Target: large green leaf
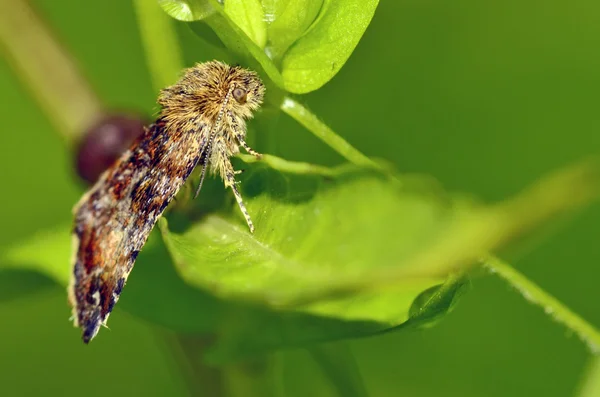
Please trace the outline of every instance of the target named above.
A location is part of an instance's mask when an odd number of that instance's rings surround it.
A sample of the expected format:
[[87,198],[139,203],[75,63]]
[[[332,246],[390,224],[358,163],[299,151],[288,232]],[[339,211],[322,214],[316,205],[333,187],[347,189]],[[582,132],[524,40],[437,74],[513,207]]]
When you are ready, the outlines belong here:
[[[237,1],[223,7],[214,0],[161,0],[161,5],[171,15],[183,21],[202,21],[209,25],[230,50],[244,57],[248,63],[257,62],[273,82],[286,91],[297,93],[305,93],[318,89],[334,77],[350,56],[364,33],[374,14],[379,0],[306,0],[295,2],[283,1],[263,1],[263,19],[258,19],[259,8],[256,0],[242,3]],[[266,28],[266,43],[263,39],[264,20],[269,24]],[[202,13],[191,11],[200,9],[207,11]],[[208,12],[209,9],[217,12]]]
[[[275,306],[286,305],[303,299],[307,292],[323,289],[347,279],[354,279],[374,270],[400,266],[409,258],[441,236],[460,211],[459,206],[427,185],[401,186],[383,176],[359,170],[345,171],[333,179],[315,175],[284,175],[262,165],[247,171],[243,184],[249,212],[253,215],[257,231],[252,236],[239,221],[238,211],[204,214],[199,222],[192,222],[186,227],[169,231],[165,218],[160,224],[164,239],[182,276],[190,283],[210,290],[221,297],[255,301]],[[423,290],[444,280],[444,275],[420,278],[388,294],[375,293],[352,299],[352,305],[345,301],[321,303],[305,309],[309,312],[351,320],[370,319],[394,325],[405,320],[414,297]]]
[[[410,319],[410,324],[419,325],[436,321],[451,309],[465,282],[464,277],[451,275],[514,238],[521,237],[550,217],[596,197],[598,187],[595,165],[585,163],[552,175],[515,198],[493,206],[476,205],[460,196],[448,196],[426,178],[391,178],[357,169],[324,170],[298,167],[295,174],[282,174],[265,166],[253,167],[246,172],[242,184],[247,206],[255,221],[256,233],[250,235],[232,199],[222,210],[188,214],[187,222],[176,222],[175,228],[164,219],[159,224],[165,242],[179,272],[188,283],[209,291],[220,297],[269,306],[286,316],[313,314],[310,339],[361,335],[366,321],[368,334],[401,325]],[[316,318],[346,321],[348,326],[341,330],[313,324]],[[272,325],[267,339],[279,341],[286,338],[271,338],[282,329]],[[315,171],[327,175],[306,174],[302,169]],[[268,156],[264,162],[275,164]],[[257,321],[254,315],[249,322]],[[358,329],[350,324],[360,324]]]

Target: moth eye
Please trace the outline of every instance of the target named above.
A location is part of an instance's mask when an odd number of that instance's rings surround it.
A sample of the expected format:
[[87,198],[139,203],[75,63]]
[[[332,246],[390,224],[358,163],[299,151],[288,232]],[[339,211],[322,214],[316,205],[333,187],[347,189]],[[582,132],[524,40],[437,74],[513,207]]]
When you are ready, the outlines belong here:
[[241,104],[245,103],[246,101],[247,92],[244,89],[240,88],[235,88],[233,91],[233,95],[237,102]]

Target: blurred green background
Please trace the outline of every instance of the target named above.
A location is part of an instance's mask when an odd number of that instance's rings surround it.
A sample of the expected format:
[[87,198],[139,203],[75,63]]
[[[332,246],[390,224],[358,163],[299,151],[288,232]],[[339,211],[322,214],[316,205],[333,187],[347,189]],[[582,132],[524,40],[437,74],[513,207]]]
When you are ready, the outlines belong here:
[[[600,4],[591,0],[557,1],[391,0],[382,1],[366,34],[341,72],[321,90],[298,98],[363,153],[392,161],[401,171],[427,173],[441,180],[448,189],[470,192],[489,200],[499,200],[513,193],[546,172],[598,151],[600,144],[600,71]],[[350,343],[371,396],[573,396],[590,356],[580,341],[496,277],[475,278],[472,290],[463,298],[456,310],[437,326],[425,331],[405,331]],[[38,277],[3,273],[0,294],[0,394],[7,396],[70,395],[187,395],[184,382],[158,333],[148,325],[122,311],[111,317],[111,329],[86,347],[70,323],[65,291]],[[0,250],[46,228],[70,221],[72,207],[84,188],[74,180],[71,154],[5,60],[0,58],[0,79],[2,132],[2,181]],[[34,0],[34,4],[72,54],[106,106],[152,114],[157,109],[131,2],[126,0],[83,2],[74,0]],[[594,325],[600,326],[600,265],[600,250],[597,240],[600,207],[595,205],[530,251],[508,259],[523,272]],[[278,155],[287,159],[335,165],[343,160],[292,120],[283,115],[279,121]],[[304,396],[306,382],[323,382],[307,354],[300,350],[278,353],[291,396]],[[211,50],[182,24],[178,26],[187,64],[211,59]]]

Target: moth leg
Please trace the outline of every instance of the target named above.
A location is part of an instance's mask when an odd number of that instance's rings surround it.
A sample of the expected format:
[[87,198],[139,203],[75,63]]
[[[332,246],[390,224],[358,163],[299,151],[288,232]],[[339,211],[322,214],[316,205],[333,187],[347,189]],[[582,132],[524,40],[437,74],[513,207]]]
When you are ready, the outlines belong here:
[[235,137],[240,145],[246,150],[246,152],[258,158],[262,157],[262,155],[249,147],[245,140],[244,133],[240,128],[234,117],[231,112],[227,112],[230,120],[230,123],[235,133]]
[[215,163],[220,164],[219,171],[223,179],[225,187],[231,187],[239,207],[246,221],[251,233],[254,233],[254,226],[250,216],[246,208],[241,195],[237,187],[238,182],[236,182],[235,175],[239,173],[235,171],[224,146],[220,146],[215,159]]
[[238,135],[236,135],[236,138],[240,144],[249,154],[254,156],[258,158],[262,157],[262,154],[259,153],[254,150],[248,146],[243,137],[244,136]]
[[241,195],[237,187],[238,182],[235,181],[235,172],[232,167],[229,162],[229,169],[226,175],[226,179],[225,184],[226,186],[230,186],[233,192],[239,207],[241,211],[244,216],[251,233],[255,232],[254,231],[254,226],[250,216],[246,208]]

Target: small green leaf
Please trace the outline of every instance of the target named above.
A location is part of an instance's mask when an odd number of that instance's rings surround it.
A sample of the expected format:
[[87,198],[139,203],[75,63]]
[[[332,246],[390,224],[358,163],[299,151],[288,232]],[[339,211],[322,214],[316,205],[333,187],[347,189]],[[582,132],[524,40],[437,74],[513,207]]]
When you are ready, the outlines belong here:
[[201,20],[211,15],[216,11],[209,0],[158,0],[158,4],[162,7],[164,11],[172,17],[178,20],[187,22]]
[[261,48],[265,47],[267,39],[267,29],[262,6],[259,0],[227,0],[224,5],[224,11],[231,19],[235,23],[239,26],[242,30],[255,44]]
[[300,37],[301,37],[316,19],[323,4],[323,0],[262,0],[265,16],[268,23],[267,33],[268,37],[268,42],[267,51],[273,59],[278,60],[282,57],[287,49]]
[[324,4],[318,19],[307,33],[292,45],[282,60],[281,71],[285,84],[285,90],[295,93],[306,93],[318,89],[335,76],[351,55],[369,24],[378,5],[378,0],[325,0]]
[[411,306],[409,313],[410,318],[406,325],[426,327],[434,325],[454,308],[460,298],[470,286],[469,280],[466,275],[449,276],[445,283],[441,285],[432,287],[424,291],[416,297]]

